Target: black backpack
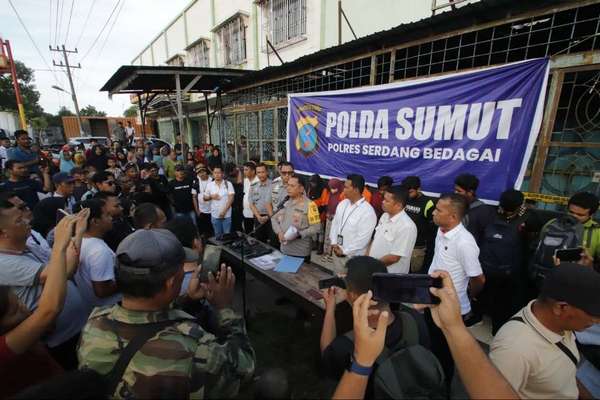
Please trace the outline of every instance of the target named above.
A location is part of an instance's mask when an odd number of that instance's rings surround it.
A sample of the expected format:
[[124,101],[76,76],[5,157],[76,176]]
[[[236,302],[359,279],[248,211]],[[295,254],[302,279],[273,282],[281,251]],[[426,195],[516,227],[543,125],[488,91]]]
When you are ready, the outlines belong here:
[[[378,399],[416,399],[447,398],[447,390],[445,384],[445,376],[441,365],[436,357],[427,349],[420,344],[427,339],[422,338],[422,330],[414,315],[409,311],[400,311],[395,314],[402,322],[402,336],[399,342],[392,348],[385,347],[375,362],[372,376],[374,397]],[[344,335],[354,343],[354,336],[352,331]]]
[[492,224],[486,226],[480,247],[480,253],[479,258],[483,272],[487,278],[495,278],[502,279],[508,278],[517,273],[523,261],[524,249],[524,239],[519,229],[526,218],[522,216],[509,221],[498,216]]
[[561,249],[574,248],[582,244],[584,227],[577,219],[569,215],[563,215],[549,222],[542,230],[538,244],[532,261],[530,264],[530,269],[529,274],[532,281],[538,283],[544,279],[548,271],[553,269],[555,266],[553,258],[556,250]]

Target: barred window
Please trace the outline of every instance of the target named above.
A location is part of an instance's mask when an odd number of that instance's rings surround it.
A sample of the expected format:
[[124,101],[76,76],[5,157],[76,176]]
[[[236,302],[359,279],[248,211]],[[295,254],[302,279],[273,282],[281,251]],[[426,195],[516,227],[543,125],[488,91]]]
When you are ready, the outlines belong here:
[[268,33],[269,38],[274,46],[291,40],[303,37],[306,33],[307,19],[306,4],[306,0],[271,0],[263,2],[263,14],[265,17],[263,27]]
[[246,24],[243,17],[240,15],[225,24],[219,29],[218,33],[219,39],[220,37],[221,50],[224,65],[236,65],[244,63],[246,60]]
[[209,40],[201,39],[200,41],[188,48],[187,59],[187,63],[189,66],[202,67],[210,67],[210,63],[209,52],[210,54]]

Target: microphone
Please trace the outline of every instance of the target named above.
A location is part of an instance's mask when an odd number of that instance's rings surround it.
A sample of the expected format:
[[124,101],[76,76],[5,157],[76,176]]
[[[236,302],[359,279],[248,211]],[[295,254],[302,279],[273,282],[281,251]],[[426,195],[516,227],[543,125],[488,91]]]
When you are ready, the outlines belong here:
[[275,214],[277,213],[283,209],[284,205],[290,198],[290,197],[288,194],[277,206],[276,211],[275,210],[273,214]]

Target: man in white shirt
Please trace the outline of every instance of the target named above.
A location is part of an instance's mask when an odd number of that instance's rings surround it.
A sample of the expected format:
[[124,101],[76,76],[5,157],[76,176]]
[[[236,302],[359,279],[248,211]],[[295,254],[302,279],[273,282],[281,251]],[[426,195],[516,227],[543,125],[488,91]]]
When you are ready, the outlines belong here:
[[127,127],[125,127],[126,136],[127,140],[127,144],[128,143],[130,147],[131,145],[132,147],[133,143],[135,135],[135,129],[130,121],[127,121]]
[[332,222],[330,233],[330,237],[333,253],[333,264],[334,272],[344,274],[345,272],[345,264],[348,258],[361,255],[365,255],[375,227],[377,223],[377,218],[373,207],[363,198],[362,194],[365,184],[364,178],[360,175],[356,174],[352,174],[347,177],[344,186],[344,191],[345,199],[338,205],[335,216]]
[[206,167],[200,164],[196,169],[197,176],[192,187],[192,198],[194,207],[197,217],[197,224],[199,232],[201,236],[210,237],[213,233],[211,221],[211,210],[210,201],[204,200],[204,194],[209,183],[214,180],[208,175],[208,171]]
[[90,214],[88,221],[88,226],[83,238],[80,250],[79,266],[74,277],[83,299],[91,311],[94,307],[115,304],[120,300],[116,284],[114,272],[115,264],[115,254],[103,240],[103,236],[112,229],[112,218],[105,208],[105,201],[98,199],[90,199],[80,203],[82,208],[90,208]]
[[[467,203],[463,196],[452,193],[442,195],[438,201],[433,212],[433,221],[439,227],[435,242],[435,247],[433,259],[429,269],[429,273],[438,270],[444,270],[450,274],[458,296],[461,307],[461,314],[465,325],[469,326],[477,322],[471,310],[469,295],[475,296],[484,288],[485,280],[479,261],[479,249],[473,236],[461,223],[467,209]],[[432,347],[432,351],[437,357],[445,371],[446,378],[451,382],[454,371],[454,363],[444,336],[434,323],[428,310],[426,310],[426,319],[430,327]]]
[[223,179],[223,170],[221,166],[214,166],[213,171],[214,181],[208,183],[204,196],[204,200],[210,201],[211,213],[211,220],[216,237],[220,239],[223,235],[231,232],[231,207],[233,203],[235,192],[233,186],[230,182]]
[[5,163],[7,160],[7,151],[10,147],[10,140],[6,135],[5,131],[2,129],[0,129],[0,165],[2,172],[4,169]]
[[374,237],[371,243],[368,255],[378,259],[386,266],[389,273],[400,273],[405,274],[409,273],[411,257],[415,245],[417,234],[417,227],[404,210],[408,197],[408,193],[406,189],[396,186],[385,192],[383,198],[382,207],[384,214],[382,215],[376,228]]
[[244,183],[243,209],[244,225],[244,231],[247,233],[251,232],[254,228],[254,215],[250,206],[250,201],[249,196],[251,185],[259,181],[259,180],[256,174],[256,165],[252,162],[246,162],[243,167],[244,177]]

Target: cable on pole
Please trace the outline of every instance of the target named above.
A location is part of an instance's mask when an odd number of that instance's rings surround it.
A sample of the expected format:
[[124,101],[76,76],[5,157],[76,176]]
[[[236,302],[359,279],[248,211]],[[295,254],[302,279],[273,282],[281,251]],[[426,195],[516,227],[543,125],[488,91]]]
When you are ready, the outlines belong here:
[[68,39],[68,38],[70,31],[71,21],[73,13],[74,5],[74,0],[71,0],[71,4],[69,16],[66,33],[64,43],[66,46]]
[[81,60],[82,63],[85,59],[91,52],[94,47],[97,43],[100,37],[106,28],[117,8],[121,2],[121,0],[117,0],[108,18],[99,33],[96,37],[92,43],[92,44],[88,50],[84,55]]
[[77,48],[82,38],[86,28],[88,24],[89,19],[93,10],[94,6],[96,2],[95,0],[91,0],[90,6],[81,31],[79,36],[76,42],[74,47]]

